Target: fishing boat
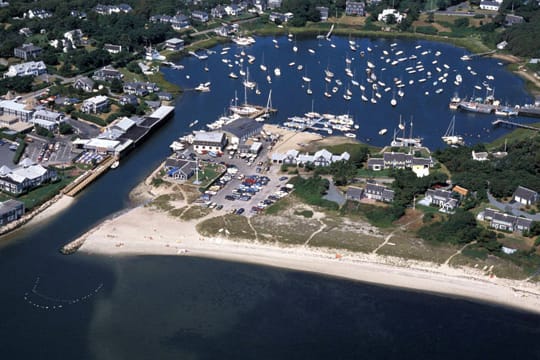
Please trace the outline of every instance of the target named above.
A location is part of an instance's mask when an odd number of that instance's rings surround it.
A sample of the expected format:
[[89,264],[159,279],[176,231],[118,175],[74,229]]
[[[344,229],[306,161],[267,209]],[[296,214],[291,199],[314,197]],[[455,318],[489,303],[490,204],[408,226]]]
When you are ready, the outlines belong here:
[[382,128],[384,129],[379,130],[378,134],[382,136],[383,135],[387,133],[387,129],[386,128]]
[[464,145],[464,141],[463,137],[459,135],[455,135],[454,131],[455,129],[455,116],[453,116],[447,129],[445,133],[442,137],[442,139],[446,144],[455,146],[458,145]]
[[229,78],[236,79],[238,79],[238,75],[236,73],[232,72],[228,74]]
[[252,81],[249,80],[249,68],[246,69],[246,74],[245,78],[243,82],[243,84],[245,88],[254,89],[256,85],[256,83]]

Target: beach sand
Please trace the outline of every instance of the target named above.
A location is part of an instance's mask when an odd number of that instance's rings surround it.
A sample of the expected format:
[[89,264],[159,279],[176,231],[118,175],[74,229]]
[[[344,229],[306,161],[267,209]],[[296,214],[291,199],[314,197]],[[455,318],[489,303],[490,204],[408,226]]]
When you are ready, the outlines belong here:
[[196,221],[184,222],[151,208],[139,207],[106,221],[83,236],[85,242],[79,250],[86,253],[112,256],[149,255],[191,256],[257,264],[318,273],[371,283],[411,289],[454,297],[461,297],[523,309],[528,311],[540,313],[540,287],[536,284],[487,276],[484,272],[469,268],[455,268],[445,265],[381,256],[372,254],[352,253],[340,250],[295,246],[290,247],[232,240],[224,238],[204,238],[196,231]]

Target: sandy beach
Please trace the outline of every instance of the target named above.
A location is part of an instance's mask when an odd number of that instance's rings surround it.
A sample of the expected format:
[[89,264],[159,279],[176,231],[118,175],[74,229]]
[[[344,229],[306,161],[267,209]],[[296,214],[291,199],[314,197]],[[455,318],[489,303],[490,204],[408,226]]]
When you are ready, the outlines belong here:
[[297,246],[290,247],[232,240],[225,238],[205,238],[200,236],[195,227],[198,221],[184,222],[147,207],[138,207],[105,222],[82,236],[86,240],[79,251],[110,256],[157,255],[204,257],[230,261],[251,263],[318,273],[371,283],[417,290],[455,297],[461,297],[523,309],[528,311],[540,313],[540,286],[531,283],[491,277],[476,269],[466,268],[454,268],[449,266],[362,253],[350,253],[336,250]]

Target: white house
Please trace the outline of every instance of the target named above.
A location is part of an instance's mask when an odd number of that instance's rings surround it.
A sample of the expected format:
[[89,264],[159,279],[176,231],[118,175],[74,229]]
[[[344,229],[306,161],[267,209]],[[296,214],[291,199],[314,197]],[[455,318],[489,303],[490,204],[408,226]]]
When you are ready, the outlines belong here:
[[101,95],[100,95],[84,100],[80,110],[86,113],[96,113],[101,112],[108,107],[109,103],[109,100],[107,96]]
[[378,16],[378,21],[382,21],[386,23],[390,15],[393,15],[397,23],[401,23],[401,22],[405,17],[406,19],[406,14],[401,14],[398,10],[394,9],[384,9]]
[[193,146],[194,150],[198,153],[211,152],[209,151],[217,152],[221,152],[228,141],[224,132],[196,132],[193,142]]
[[500,1],[492,1],[484,0],[480,2],[480,9],[484,10],[497,11],[498,11],[502,2],[502,0]]
[[38,164],[33,163],[29,158],[25,158],[16,168],[12,169],[4,165],[5,166],[0,167],[0,190],[15,194],[19,194],[30,189],[38,186],[49,180],[56,178],[56,172],[46,168]]
[[43,74],[47,72],[46,66],[43,61],[32,61],[19,64],[11,65],[6,73],[4,73],[4,78],[8,77],[23,76],[37,76]]

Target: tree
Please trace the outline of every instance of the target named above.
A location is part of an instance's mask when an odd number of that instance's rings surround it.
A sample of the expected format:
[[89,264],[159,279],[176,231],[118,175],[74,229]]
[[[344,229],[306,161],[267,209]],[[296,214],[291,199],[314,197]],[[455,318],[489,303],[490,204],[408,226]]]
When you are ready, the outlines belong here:
[[69,123],[65,122],[61,122],[58,127],[59,133],[64,135],[73,133],[73,128]]
[[464,28],[468,27],[470,22],[468,18],[464,17],[457,19],[454,23],[455,26],[460,28]]
[[115,93],[122,93],[123,91],[123,85],[121,80],[115,78],[111,81],[110,90]]

